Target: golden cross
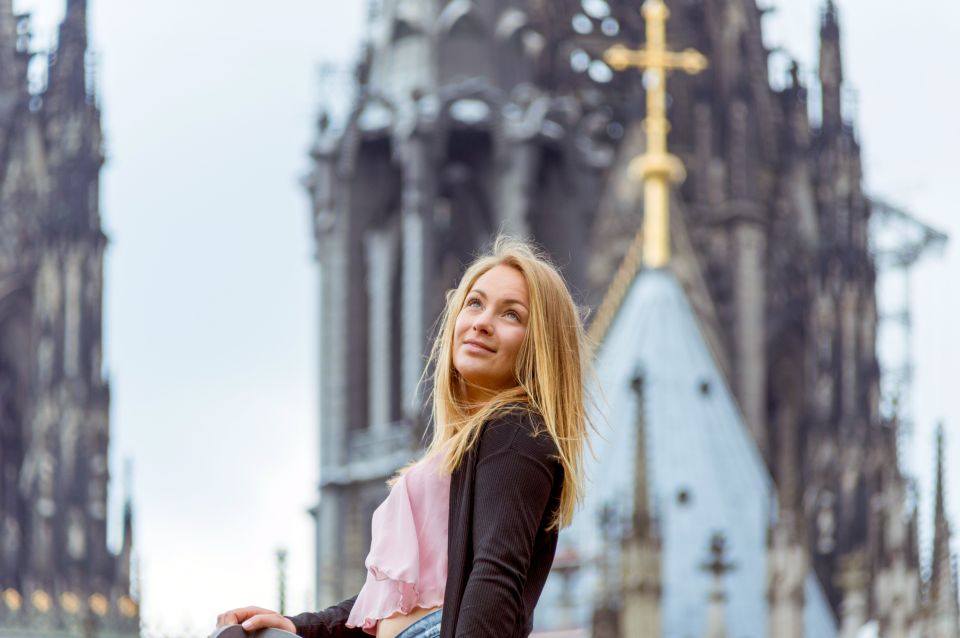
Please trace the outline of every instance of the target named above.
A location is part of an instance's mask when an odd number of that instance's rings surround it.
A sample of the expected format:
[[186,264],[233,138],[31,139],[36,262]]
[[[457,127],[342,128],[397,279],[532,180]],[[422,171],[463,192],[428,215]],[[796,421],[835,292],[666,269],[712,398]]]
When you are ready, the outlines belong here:
[[666,50],[666,23],[670,13],[663,0],[646,0],[641,8],[646,24],[646,48],[638,50],[632,50],[622,45],[616,45],[605,51],[604,60],[614,70],[621,71],[632,67],[646,69],[645,80],[647,99],[646,116],[643,123],[647,144],[646,152],[634,158],[629,165],[630,174],[644,183],[643,261],[645,266],[655,268],[666,266],[670,255],[669,224],[669,185],[671,181],[680,182],[685,178],[685,172],[681,160],[667,152],[667,135],[670,127],[666,115],[666,76],[669,71],[682,70],[689,74],[696,74],[708,67],[707,59],[695,49],[687,49],[679,53]]

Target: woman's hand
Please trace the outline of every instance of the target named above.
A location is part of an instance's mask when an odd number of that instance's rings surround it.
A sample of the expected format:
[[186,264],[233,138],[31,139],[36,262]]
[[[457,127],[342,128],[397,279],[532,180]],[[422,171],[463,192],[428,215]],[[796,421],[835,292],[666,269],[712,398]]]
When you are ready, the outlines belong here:
[[227,625],[241,624],[245,631],[252,631],[267,628],[273,628],[282,629],[292,633],[296,633],[296,627],[289,619],[274,611],[254,606],[242,607],[217,615],[217,628]]

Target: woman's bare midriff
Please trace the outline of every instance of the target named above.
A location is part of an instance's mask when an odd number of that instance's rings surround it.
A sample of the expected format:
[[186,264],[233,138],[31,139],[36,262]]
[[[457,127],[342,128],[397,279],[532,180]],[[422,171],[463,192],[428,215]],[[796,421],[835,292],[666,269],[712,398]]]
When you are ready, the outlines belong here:
[[402,614],[398,613],[379,621],[377,628],[376,638],[394,638],[405,629],[428,614],[440,608],[436,607],[427,609],[418,607],[412,610],[407,614]]

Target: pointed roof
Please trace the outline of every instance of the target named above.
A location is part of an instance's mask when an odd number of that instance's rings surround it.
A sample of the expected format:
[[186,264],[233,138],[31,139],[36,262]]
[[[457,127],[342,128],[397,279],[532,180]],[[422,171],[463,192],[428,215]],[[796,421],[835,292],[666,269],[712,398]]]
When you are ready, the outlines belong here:
[[68,0],[64,18],[60,25],[56,52],[51,58],[48,93],[56,95],[56,99],[62,103],[62,107],[67,108],[80,106],[88,101],[86,57],[88,47],[87,28],[87,0]]
[[[590,470],[591,481],[613,486],[633,477],[634,428],[622,428],[633,409],[628,383],[638,366],[645,371],[648,463],[650,498],[656,508],[663,546],[663,635],[701,635],[706,624],[705,607],[712,579],[700,569],[700,554],[692,549],[708,546],[715,532],[724,532],[732,560],[744,567],[729,576],[729,626],[732,635],[761,635],[765,632],[764,603],[766,588],[765,551],[772,487],[732,397],[702,337],[693,312],[678,281],[668,269],[642,270],[631,284],[598,354],[596,365],[602,392],[609,404],[598,421],[607,440],[596,445],[599,462]],[[630,493],[628,484],[618,488]]]
[[[662,634],[702,636],[707,622],[705,604],[710,594],[711,576],[701,570],[701,555],[693,549],[708,546],[715,533],[724,533],[730,558],[739,568],[727,575],[727,625],[731,635],[766,635],[767,579],[766,559],[768,526],[776,506],[772,482],[728,386],[701,331],[685,292],[671,269],[641,270],[630,283],[598,349],[595,363],[599,414],[594,415],[600,434],[593,442],[595,458],[587,458],[588,483],[583,510],[561,535],[561,542],[575,545],[584,557],[597,553],[596,514],[607,502],[630,504],[634,499],[637,440],[637,396],[630,382],[643,370],[646,432],[647,497],[656,516],[663,552]],[[829,610],[816,579],[808,581],[808,625],[825,637],[836,635]],[[587,566],[582,575],[580,597],[589,604],[593,576]]]
[[821,22],[821,38],[835,38],[839,37],[839,24],[836,7],[832,0],[827,0],[822,11]]
[[944,497],[944,429],[941,423],[936,430],[936,445],[935,486],[935,509],[934,513],[935,519],[935,530],[942,526],[946,528],[947,524],[946,517]]
[[122,547],[125,549],[131,548],[133,544],[133,507],[132,484],[132,461],[128,459],[124,465],[124,469],[123,526]]
[[949,522],[946,516],[944,485],[945,466],[944,461],[944,427],[941,423],[936,430],[936,463],[933,552],[931,562],[931,575],[929,583],[928,600],[931,621],[935,627],[949,628],[953,635],[960,635],[960,610],[954,564],[950,550],[951,532]]

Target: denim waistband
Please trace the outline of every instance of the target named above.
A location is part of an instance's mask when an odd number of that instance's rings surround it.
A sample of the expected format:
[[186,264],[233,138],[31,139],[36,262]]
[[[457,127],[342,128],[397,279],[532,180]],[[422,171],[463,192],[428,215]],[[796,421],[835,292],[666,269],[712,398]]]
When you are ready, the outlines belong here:
[[438,609],[421,618],[406,628],[395,637],[397,638],[437,638],[440,632],[442,609]]

